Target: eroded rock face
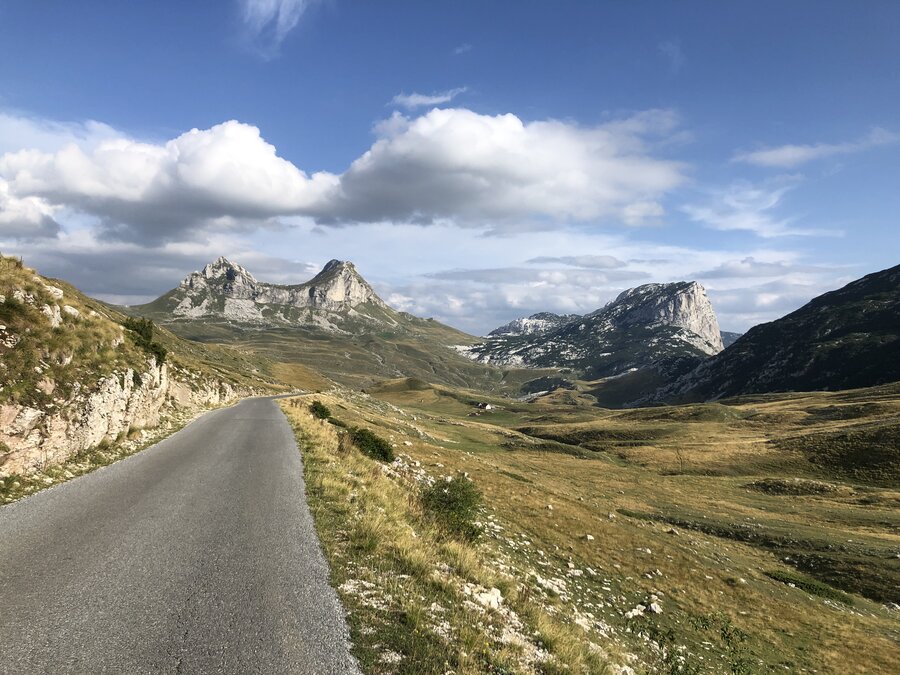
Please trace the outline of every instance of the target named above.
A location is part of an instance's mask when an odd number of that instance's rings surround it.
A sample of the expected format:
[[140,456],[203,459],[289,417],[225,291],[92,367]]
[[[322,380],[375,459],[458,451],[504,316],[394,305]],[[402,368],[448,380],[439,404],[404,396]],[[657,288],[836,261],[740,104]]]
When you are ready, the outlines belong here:
[[171,378],[167,364],[159,366],[149,358],[146,371],[138,373],[131,369],[102,378],[90,391],[75,389],[69,399],[46,409],[8,404],[0,406],[0,441],[7,447],[6,456],[0,456],[0,475],[25,473],[63,462],[79,452],[96,446],[104,441],[111,441],[133,428],[150,428],[157,425],[166,406],[188,408],[219,404],[235,399],[240,394],[231,385],[209,378],[197,377],[189,381]]
[[289,322],[283,310],[321,310],[329,312],[346,312],[368,302],[384,308],[384,304],[371,287],[359,274],[352,263],[336,260],[330,261],[317,276],[308,282],[296,285],[277,285],[258,281],[245,269],[221,256],[219,259],[185,278],[172,294],[177,303],[171,312],[175,317],[190,318],[216,317],[249,323]]
[[514,321],[492,332],[483,344],[459,347],[458,351],[478,361],[501,366],[573,368],[589,379],[617,376],[631,371],[652,367],[665,377],[682,372],[708,356],[718,353],[724,349],[717,319],[703,286],[696,282],[678,282],[667,284],[649,284],[625,291],[605,306],[587,315],[562,316],[545,313]]
[[703,286],[697,282],[682,282],[673,284],[648,284],[624,291],[606,308],[598,311],[615,317],[623,325],[665,325],[683,328],[695,334],[704,340],[696,345],[702,351],[712,355],[721,352],[724,348],[717,318]]

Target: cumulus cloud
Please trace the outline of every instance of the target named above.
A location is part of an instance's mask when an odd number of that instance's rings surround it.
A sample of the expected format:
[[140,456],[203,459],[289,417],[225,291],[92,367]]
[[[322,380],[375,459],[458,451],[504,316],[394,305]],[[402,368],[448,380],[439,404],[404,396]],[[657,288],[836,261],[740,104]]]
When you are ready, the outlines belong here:
[[219,230],[238,229],[250,220],[255,224],[308,209],[338,182],[331,174],[316,174],[310,177],[289,162],[277,156],[275,148],[261,138],[258,128],[232,121],[204,130],[194,129],[162,145],[119,138],[103,141],[87,151],[72,143],[51,154],[27,149],[0,156],[0,176],[8,182],[9,193],[23,199],[32,198],[55,207],[69,207],[98,217],[107,233],[123,239],[161,241],[191,238],[198,227],[213,227]]
[[238,231],[243,228],[278,227],[283,217],[308,216],[323,224],[388,222],[426,224],[445,221],[456,225],[516,231],[603,219],[634,225],[663,213],[659,200],[684,180],[681,164],[653,156],[651,141],[672,131],[676,123],[672,114],[657,110],[589,128],[554,120],[525,123],[514,115],[481,115],[465,109],[435,109],[414,119],[397,113],[376,127],[377,141],[342,174],[307,173],[281,157],[256,127],[231,120],[207,129],[194,129],[164,143],[148,143],[116,134],[82,143],[72,142],[50,151],[28,148],[0,155],[0,180],[7,182],[7,196],[48,212],[63,207],[95,217],[106,237],[149,242],[189,240],[204,231]]
[[451,101],[459,95],[467,91],[467,87],[460,87],[441,92],[437,92],[429,95],[416,93],[408,94],[402,93],[393,97],[391,104],[410,109],[421,107],[440,105]]
[[0,237],[11,237],[19,239],[34,239],[54,237],[60,232],[60,226],[53,217],[53,208],[41,199],[34,197],[18,198],[10,194],[9,184],[0,178]]
[[748,231],[765,238],[789,236],[810,236],[815,235],[840,236],[841,232],[796,227],[792,219],[779,217],[777,211],[787,193],[797,185],[797,180],[793,178],[781,178],[773,183],[758,185],[745,182],[737,182],[723,189],[711,191],[709,199],[702,203],[686,204],[680,208],[690,219],[712,229],[724,231]]
[[529,259],[527,262],[533,264],[562,264],[576,267],[602,269],[612,269],[624,267],[626,263],[610,255],[580,255],[576,256],[541,256]]
[[339,196],[319,216],[322,220],[361,222],[385,220],[427,223],[448,219],[462,225],[505,224],[522,227],[522,219],[576,221],[609,219],[635,223],[642,214],[658,215],[662,209],[658,200],[683,182],[683,167],[679,163],[654,157],[649,148],[649,139],[670,133],[677,122],[672,114],[664,111],[652,111],[590,128],[554,120],[526,122],[511,114],[488,116],[465,109],[436,109],[413,119],[397,113],[377,127],[378,141],[342,175]]
[[304,13],[319,0],[240,0],[242,18],[250,43],[265,57],[270,58],[274,56],[289,33],[296,27]]
[[869,134],[855,141],[833,144],[821,143],[801,145],[789,144],[771,148],[764,148],[759,150],[739,153],[734,156],[732,161],[746,163],[769,168],[792,168],[808,162],[832,156],[856,153],[878,147],[900,142],[900,134],[875,127]]

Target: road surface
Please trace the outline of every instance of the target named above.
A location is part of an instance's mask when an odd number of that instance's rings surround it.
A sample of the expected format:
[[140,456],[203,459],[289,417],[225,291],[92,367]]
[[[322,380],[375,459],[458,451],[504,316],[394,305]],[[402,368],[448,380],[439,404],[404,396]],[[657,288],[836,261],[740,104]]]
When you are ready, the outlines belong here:
[[347,630],[337,596],[327,583],[328,572],[306,503],[301,460],[290,426],[273,399],[252,399],[205,415],[165,441],[117,463],[0,509],[0,673],[356,673],[348,647]]

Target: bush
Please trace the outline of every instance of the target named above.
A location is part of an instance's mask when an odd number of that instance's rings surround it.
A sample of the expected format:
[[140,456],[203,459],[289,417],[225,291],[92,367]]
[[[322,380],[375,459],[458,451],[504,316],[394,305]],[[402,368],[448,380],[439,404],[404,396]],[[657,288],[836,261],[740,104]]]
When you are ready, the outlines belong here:
[[129,334],[137,345],[155,357],[157,364],[161,366],[165,361],[167,354],[167,349],[162,345],[152,340],[154,331],[154,324],[150,319],[129,317],[124,320],[122,325],[131,332]]
[[480,535],[481,530],[476,521],[482,498],[481,493],[470,479],[462,475],[458,475],[448,481],[439,481],[424,490],[421,497],[423,507],[428,515],[452,534],[468,540],[474,540]]
[[786,584],[792,585],[810,594],[846,604],[853,605],[852,598],[846,594],[814,579],[790,572],[778,570],[764,572],[768,577]]
[[388,441],[368,430],[363,428],[352,428],[349,433],[351,440],[358,449],[365,454],[375,459],[386,462],[392,462],[394,459],[393,449]]
[[318,419],[328,420],[331,416],[331,412],[328,407],[318,400],[313,400],[309,407],[312,415]]

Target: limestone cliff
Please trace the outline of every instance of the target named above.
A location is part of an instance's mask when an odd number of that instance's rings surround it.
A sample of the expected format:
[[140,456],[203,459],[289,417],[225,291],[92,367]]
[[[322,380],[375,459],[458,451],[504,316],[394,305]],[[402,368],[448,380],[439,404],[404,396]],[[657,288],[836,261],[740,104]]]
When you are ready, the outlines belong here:
[[460,347],[459,351],[480,362],[506,366],[552,367],[573,368],[589,379],[613,376],[653,366],[667,376],[680,372],[704,358],[722,351],[723,345],[717,319],[704,289],[698,282],[678,282],[667,284],[648,284],[622,292],[613,302],[585,316],[560,317],[552,314],[539,314],[507,325],[491,333],[486,342],[469,347]]
[[278,285],[259,281],[242,266],[221,257],[201,270],[189,275],[174,289],[148,305],[129,308],[133,313],[152,317],[160,321],[171,321],[204,319],[254,325],[307,325],[340,330],[341,324],[354,319],[365,320],[375,318],[391,324],[390,311],[350,262],[332,260],[311,280],[297,285]]
[[[63,462],[81,451],[122,438],[132,430],[155,427],[163,414],[222,403],[256,391],[255,383],[266,386],[258,377],[236,374],[220,363],[218,351],[212,355],[215,371],[198,356],[206,347],[186,345],[173,336],[155,336],[151,322],[131,322],[65,283],[41,277],[17,260],[0,257],[0,476],[28,472]],[[193,356],[181,359],[182,348]],[[166,339],[169,349],[156,340]]]

